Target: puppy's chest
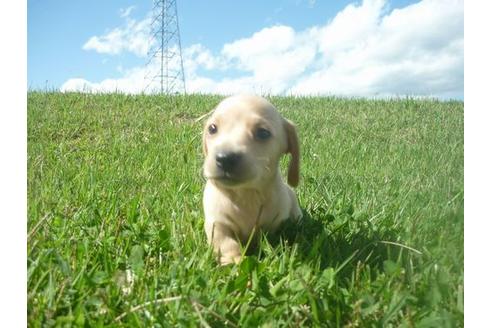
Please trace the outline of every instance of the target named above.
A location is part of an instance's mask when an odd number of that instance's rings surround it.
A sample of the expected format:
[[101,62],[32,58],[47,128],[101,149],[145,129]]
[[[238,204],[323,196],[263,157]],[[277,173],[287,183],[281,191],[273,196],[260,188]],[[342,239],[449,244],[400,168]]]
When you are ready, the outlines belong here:
[[248,235],[256,225],[257,228],[265,230],[270,230],[276,226],[276,222],[281,221],[286,214],[277,205],[275,199],[263,199],[260,197],[246,197],[231,201],[233,202],[229,213],[227,213],[228,219],[232,221],[242,232]]

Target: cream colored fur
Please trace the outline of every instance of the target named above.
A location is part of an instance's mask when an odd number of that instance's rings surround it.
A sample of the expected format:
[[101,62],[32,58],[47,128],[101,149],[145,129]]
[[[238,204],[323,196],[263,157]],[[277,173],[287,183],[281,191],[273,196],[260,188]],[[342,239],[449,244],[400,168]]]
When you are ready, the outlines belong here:
[[[281,222],[289,218],[298,219],[302,216],[295,193],[282,179],[279,168],[279,159],[285,154],[291,154],[291,160],[288,171],[288,181],[291,186],[297,186],[299,179],[299,145],[295,126],[289,121],[281,117],[275,107],[262,97],[247,95],[228,97],[218,105],[205,125],[203,136],[203,146],[205,157],[203,172],[207,180],[203,200],[205,219],[205,229],[208,241],[213,247],[221,264],[239,262],[241,258],[241,243],[243,246],[261,230],[272,232],[276,230]],[[231,167],[222,165],[217,158],[223,154],[234,154],[238,158]]]

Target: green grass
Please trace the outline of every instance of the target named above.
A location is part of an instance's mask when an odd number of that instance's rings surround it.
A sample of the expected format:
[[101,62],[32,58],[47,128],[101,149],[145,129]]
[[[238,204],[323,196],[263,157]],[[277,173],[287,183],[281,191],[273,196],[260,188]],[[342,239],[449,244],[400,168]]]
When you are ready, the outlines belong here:
[[[306,218],[298,225],[288,223],[278,234],[262,237],[259,248],[237,266],[218,267],[207,244],[203,228],[201,131],[203,122],[194,121],[213,108],[222,98],[217,96],[191,95],[183,97],[69,94],[28,92],[28,325],[34,327],[63,325],[82,326],[172,327],[176,326],[249,327],[304,326],[355,327],[463,327],[463,194],[463,103],[413,99],[379,100],[310,97],[306,98],[276,97],[270,98],[283,114],[298,125],[302,149],[301,182],[297,193]],[[133,285],[126,278],[128,272],[134,272]],[[284,173],[287,159],[282,162]]]

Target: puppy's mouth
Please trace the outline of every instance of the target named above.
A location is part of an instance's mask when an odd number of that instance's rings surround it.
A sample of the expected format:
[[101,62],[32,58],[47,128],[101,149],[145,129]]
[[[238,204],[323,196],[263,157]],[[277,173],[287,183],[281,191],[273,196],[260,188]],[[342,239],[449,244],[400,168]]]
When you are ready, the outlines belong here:
[[243,180],[236,177],[228,172],[221,172],[223,173],[212,175],[205,175],[206,180],[212,180],[220,183],[224,185],[232,186],[240,184]]

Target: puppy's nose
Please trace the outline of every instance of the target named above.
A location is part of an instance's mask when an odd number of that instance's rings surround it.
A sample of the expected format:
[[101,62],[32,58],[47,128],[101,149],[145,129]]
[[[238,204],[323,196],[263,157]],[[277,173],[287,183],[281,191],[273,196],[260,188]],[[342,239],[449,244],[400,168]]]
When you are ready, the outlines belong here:
[[241,158],[241,154],[230,152],[221,152],[216,154],[216,165],[220,168],[225,171],[231,171],[237,165]]

